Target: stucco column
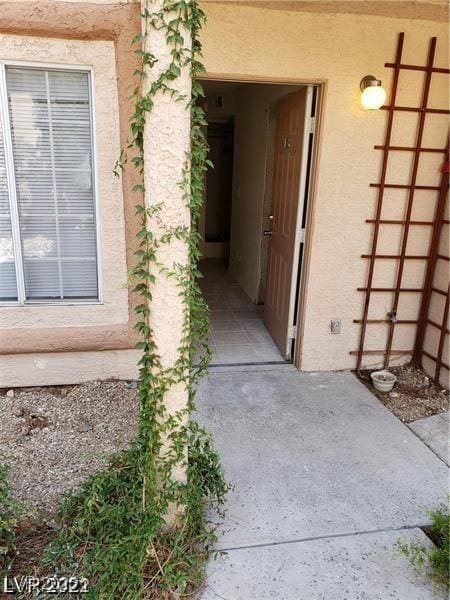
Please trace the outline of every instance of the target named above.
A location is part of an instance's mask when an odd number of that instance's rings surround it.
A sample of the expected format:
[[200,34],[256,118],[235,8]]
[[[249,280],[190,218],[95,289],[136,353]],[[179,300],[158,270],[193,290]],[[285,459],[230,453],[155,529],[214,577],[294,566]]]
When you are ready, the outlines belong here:
[[[191,81],[189,67],[182,67],[181,75],[170,84],[186,97],[186,101],[175,101],[169,93],[158,92],[154,98],[154,108],[147,115],[144,131],[144,163],[145,205],[149,207],[159,204],[161,208],[150,218],[149,227],[157,239],[170,228],[190,226],[190,214],[180,186],[190,147],[190,112],[186,105],[191,95]],[[162,369],[173,367],[178,357],[178,350],[181,344],[183,320],[183,305],[176,279],[161,273],[157,266],[151,267],[157,280],[152,287],[150,322]],[[170,63],[172,58],[166,42],[164,29],[157,30],[149,25],[145,49],[156,57],[157,61],[144,80],[144,93]],[[157,263],[171,272],[176,265],[186,265],[188,260],[188,249],[185,241],[174,239],[169,242],[161,244],[157,251]],[[176,384],[166,393],[165,402],[168,411],[173,412],[183,409],[187,402],[187,392],[184,384]],[[158,11],[164,4],[163,0],[157,0],[148,4],[152,11]],[[182,32],[185,47],[190,46],[190,34],[185,28]],[[146,2],[142,0],[141,5],[144,13]],[[181,470],[176,477],[185,477]]]

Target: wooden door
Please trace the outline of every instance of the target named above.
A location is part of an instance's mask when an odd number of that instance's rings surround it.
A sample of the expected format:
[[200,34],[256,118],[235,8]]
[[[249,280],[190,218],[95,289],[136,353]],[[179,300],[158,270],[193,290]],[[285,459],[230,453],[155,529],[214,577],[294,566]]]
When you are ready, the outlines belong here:
[[269,234],[267,284],[264,308],[264,322],[284,357],[290,358],[290,351],[292,335],[289,329],[293,326],[299,255],[299,249],[302,236],[301,224],[303,200],[301,190],[301,174],[306,170],[307,136],[304,131],[310,122],[311,88],[305,87],[281,100],[278,105],[271,215],[265,235]]

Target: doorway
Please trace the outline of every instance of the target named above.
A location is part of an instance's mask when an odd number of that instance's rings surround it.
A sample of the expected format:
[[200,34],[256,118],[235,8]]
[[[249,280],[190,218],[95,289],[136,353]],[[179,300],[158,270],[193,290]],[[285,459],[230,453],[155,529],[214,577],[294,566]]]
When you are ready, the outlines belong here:
[[207,138],[214,167],[206,177],[205,200],[199,227],[203,259],[200,266],[204,277],[201,284],[211,312],[211,342],[214,364],[280,363],[294,360],[299,308],[302,298],[302,265],[304,261],[314,140],[314,126],[317,104],[317,86],[300,84],[278,84],[205,79],[201,81],[205,91],[204,105],[207,123]]

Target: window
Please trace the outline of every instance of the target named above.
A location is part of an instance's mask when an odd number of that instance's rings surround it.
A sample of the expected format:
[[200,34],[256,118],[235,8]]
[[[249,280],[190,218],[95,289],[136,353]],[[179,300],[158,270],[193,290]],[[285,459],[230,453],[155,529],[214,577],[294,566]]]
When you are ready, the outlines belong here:
[[98,300],[97,246],[94,179],[92,110],[90,73],[86,71],[35,68],[11,65],[0,65],[0,107],[1,111],[0,128],[0,299],[12,302]]

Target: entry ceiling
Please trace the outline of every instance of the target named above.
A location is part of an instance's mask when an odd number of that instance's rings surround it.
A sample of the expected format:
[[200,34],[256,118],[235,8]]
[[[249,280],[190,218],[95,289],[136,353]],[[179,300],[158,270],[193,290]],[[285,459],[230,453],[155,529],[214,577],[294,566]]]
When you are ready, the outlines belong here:
[[205,80],[201,80],[202,85],[205,93],[205,96],[208,97],[225,94],[232,91],[243,84],[233,81],[227,81]]

